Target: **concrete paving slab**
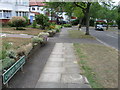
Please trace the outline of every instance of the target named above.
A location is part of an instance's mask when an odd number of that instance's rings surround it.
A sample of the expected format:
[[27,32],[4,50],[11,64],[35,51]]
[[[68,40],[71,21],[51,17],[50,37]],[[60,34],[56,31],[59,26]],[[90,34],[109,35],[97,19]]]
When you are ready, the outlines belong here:
[[39,80],[37,81],[40,82],[60,82],[61,75],[60,74],[56,74],[50,73],[52,74],[48,73],[42,73],[42,75],[41,75]]
[[78,74],[62,74],[61,81],[63,83],[82,83],[83,82],[83,78],[82,75]]
[[65,67],[65,72],[63,72],[68,74],[69,73],[75,74],[79,74],[80,72],[79,68],[73,67],[67,67],[66,69]]
[[63,62],[59,61],[49,61],[46,63],[46,67],[54,67],[54,68],[58,67],[62,67],[63,66]]
[[55,57],[53,58],[54,57],[51,58],[50,56],[49,61],[65,61],[65,60],[62,56],[62,58]]
[[40,77],[36,86],[38,88],[75,88],[88,87],[86,86],[84,85],[86,84],[84,79],[82,75],[80,75],[80,72],[76,57],[74,53],[73,46],[73,44],[67,43],[56,43],[56,44],[48,60],[48,62],[47,62],[42,74]]
[[66,53],[62,52],[56,51],[58,52],[54,52],[50,53],[55,55],[58,54],[59,55],[60,54],[64,55]]
[[90,88],[90,86],[86,84],[68,84],[68,88]]
[[43,72],[46,73],[61,73],[65,72],[65,68],[61,67],[45,67]]
[[59,55],[53,55],[53,54],[49,57],[52,58],[62,58],[64,56],[62,55],[57,54]]
[[60,83],[47,82],[38,82],[36,86],[36,88],[60,88],[61,87]]

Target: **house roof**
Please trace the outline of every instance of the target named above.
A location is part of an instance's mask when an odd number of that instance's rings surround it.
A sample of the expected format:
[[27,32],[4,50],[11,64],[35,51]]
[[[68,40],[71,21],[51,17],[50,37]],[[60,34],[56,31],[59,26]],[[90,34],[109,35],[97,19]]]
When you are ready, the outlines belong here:
[[46,1],[44,0],[29,0],[29,5],[32,6],[45,6],[45,3],[42,3]]

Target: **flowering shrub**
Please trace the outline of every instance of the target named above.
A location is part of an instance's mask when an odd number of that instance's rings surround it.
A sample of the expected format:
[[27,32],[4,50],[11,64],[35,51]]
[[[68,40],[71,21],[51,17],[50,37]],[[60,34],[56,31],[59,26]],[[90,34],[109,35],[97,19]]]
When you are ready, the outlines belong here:
[[42,32],[38,34],[38,37],[45,37],[49,36],[49,33],[43,32]]
[[2,70],[9,68],[15,61],[15,60],[8,57],[7,57],[3,59],[2,60]]
[[49,27],[50,31],[51,29],[55,29],[55,26],[54,25],[50,25]]
[[39,43],[43,42],[43,38],[37,37],[39,36],[34,36],[32,39],[32,45],[34,46],[38,44]]
[[49,37],[53,37],[56,32],[56,30],[54,29],[46,31],[49,33]]
[[19,28],[17,27],[24,27],[26,24],[26,19],[20,16],[14,16],[14,18],[13,16],[11,20],[9,20],[9,25],[11,26],[15,26],[17,31]]

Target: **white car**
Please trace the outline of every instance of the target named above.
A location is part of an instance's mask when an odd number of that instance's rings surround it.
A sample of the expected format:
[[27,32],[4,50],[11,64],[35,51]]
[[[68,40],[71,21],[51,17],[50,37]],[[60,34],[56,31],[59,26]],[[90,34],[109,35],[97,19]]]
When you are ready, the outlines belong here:
[[104,31],[105,29],[106,28],[102,26],[104,25],[98,24],[97,24],[95,28],[95,30],[100,30]]

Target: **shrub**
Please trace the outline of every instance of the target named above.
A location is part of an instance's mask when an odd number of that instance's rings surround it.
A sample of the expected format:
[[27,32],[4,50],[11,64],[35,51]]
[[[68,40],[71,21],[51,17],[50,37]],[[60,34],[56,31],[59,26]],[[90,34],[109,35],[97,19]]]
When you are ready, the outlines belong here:
[[45,29],[45,27],[49,27],[50,22],[49,24],[49,18],[46,16],[42,14],[39,15],[36,15],[35,17],[37,24],[41,25],[41,29]]
[[116,23],[117,21],[118,27],[119,30],[120,28],[120,15],[119,13]]
[[5,27],[9,25],[8,22],[3,22],[1,23],[2,27]]
[[35,20],[32,25],[33,28],[36,28],[37,24]]
[[8,56],[7,52],[11,47],[13,45],[9,44],[11,43],[6,42],[2,43],[3,45],[2,46],[2,50],[0,52],[0,59],[3,59],[7,57]]
[[7,55],[9,58],[16,59],[16,53],[12,50],[11,50],[7,52]]
[[15,62],[15,60],[8,57],[4,58],[6,59],[2,59],[2,70],[7,69]]
[[13,19],[9,20],[9,25],[11,26],[15,26],[17,31],[18,29],[19,31],[19,27],[24,27],[26,24],[26,19],[20,16],[16,16],[12,17],[12,18]]
[[50,31],[51,29],[55,29],[55,25],[50,25],[49,27]]
[[72,25],[70,24],[65,24],[62,26],[67,27],[72,27]]
[[29,55],[27,54],[31,51],[32,47],[32,43],[27,44],[29,45],[25,45],[21,47],[18,49],[17,48],[16,54],[17,52],[17,56],[18,58],[24,55]]
[[43,38],[37,37],[39,36],[34,36],[32,39],[32,45],[34,46],[42,42],[43,42]]
[[29,24],[29,20],[27,16],[24,16],[25,20],[26,20],[25,25],[25,26]]
[[40,38],[45,37],[49,36],[49,34],[50,33],[42,32],[38,34],[38,37],[42,37]]
[[60,29],[63,27],[61,25],[57,25],[55,26],[56,32],[60,32]]
[[53,31],[52,30],[48,30],[50,31],[46,31],[49,33],[49,37],[53,37],[54,35]]
[[90,26],[94,26],[94,22],[95,22],[92,18],[89,22],[90,24]]

